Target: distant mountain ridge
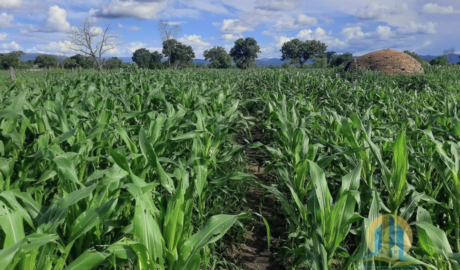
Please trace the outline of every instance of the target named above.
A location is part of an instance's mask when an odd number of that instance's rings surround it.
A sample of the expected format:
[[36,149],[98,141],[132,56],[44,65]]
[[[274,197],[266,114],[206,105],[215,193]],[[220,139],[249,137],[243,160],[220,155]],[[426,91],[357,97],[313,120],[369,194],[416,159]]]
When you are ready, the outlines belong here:
[[[256,66],[280,66],[287,61],[280,60],[279,58],[260,58],[255,61]],[[21,59],[24,63],[30,60],[34,60],[38,56],[42,54],[36,53],[25,53]],[[202,65],[206,65],[211,63],[203,59],[194,59],[192,64]],[[429,61],[436,58],[441,56],[423,55],[418,55],[423,59]],[[451,63],[454,64],[458,63],[460,61],[459,54],[454,54],[451,59]],[[125,63],[133,63],[131,57],[117,57]],[[60,62],[67,58],[66,56],[62,56],[54,55],[57,59],[58,62]],[[311,59],[306,63],[308,64],[312,63]],[[111,57],[105,57],[106,60]]]

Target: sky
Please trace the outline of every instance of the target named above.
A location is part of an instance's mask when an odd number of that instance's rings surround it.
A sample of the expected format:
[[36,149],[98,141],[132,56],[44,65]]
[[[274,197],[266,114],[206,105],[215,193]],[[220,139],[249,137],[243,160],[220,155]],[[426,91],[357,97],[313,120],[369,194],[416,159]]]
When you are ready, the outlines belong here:
[[195,52],[196,58],[203,58],[203,51],[219,45],[230,50],[235,40],[241,37],[252,37],[257,40],[262,52],[258,58],[281,58],[280,49],[283,43],[294,38],[305,40],[320,40],[328,45],[328,49],[340,53],[349,52],[358,55],[381,49],[411,50],[423,55],[442,55],[444,50],[454,48],[460,53],[460,0],[377,0],[373,1],[357,0],[0,0],[0,52],[19,50],[29,53],[42,53],[71,56],[77,54],[68,47],[69,40],[67,34],[72,27],[82,22],[86,18],[100,27],[110,26],[112,30],[119,38],[117,42],[121,44],[115,49],[107,53],[107,56],[131,56],[136,49],[146,48],[152,51],[161,50],[162,43],[160,34],[157,28],[159,20],[167,20],[173,24],[180,24],[182,29],[177,38],[180,42],[192,46]]

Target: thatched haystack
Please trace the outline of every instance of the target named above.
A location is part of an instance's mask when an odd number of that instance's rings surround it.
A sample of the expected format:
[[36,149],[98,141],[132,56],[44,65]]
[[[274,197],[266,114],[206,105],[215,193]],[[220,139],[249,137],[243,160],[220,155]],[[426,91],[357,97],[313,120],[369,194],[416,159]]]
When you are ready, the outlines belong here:
[[345,70],[350,71],[360,68],[371,69],[369,70],[383,72],[389,74],[411,74],[424,73],[424,70],[421,64],[415,59],[409,55],[405,53],[389,49],[385,49],[367,54],[360,57],[349,62],[345,68]]

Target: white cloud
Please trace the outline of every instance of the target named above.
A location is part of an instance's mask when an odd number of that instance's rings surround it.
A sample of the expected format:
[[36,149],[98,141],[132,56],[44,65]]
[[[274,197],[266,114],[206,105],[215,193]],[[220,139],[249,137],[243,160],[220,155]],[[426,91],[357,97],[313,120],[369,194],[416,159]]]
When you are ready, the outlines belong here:
[[441,6],[435,3],[428,3],[424,5],[422,9],[422,12],[428,14],[449,14],[460,13],[460,11],[455,9],[453,6]]
[[324,42],[328,47],[337,48],[345,47],[346,43],[343,41],[337,38],[335,38],[327,34],[325,30],[320,27],[319,27],[314,30],[314,31],[310,29],[301,30],[296,37],[302,40],[318,40]]
[[238,19],[224,19],[220,29],[221,33],[232,34],[240,34],[244,32],[250,31],[254,31],[254,29],[245,25],[243,22]]
[[9,43],[7,43],[1,44],[0,47],[1,51],[0,52],[6,52],[17,51],[22,50],[22,48],[17,42],[13,41]]
[[306,15],[302,14],[298,16],[296,20],[290,20],[292,21],[286,20],[278,20],[274,26],[273,24],[273,29],[278,30],[292,30],[301,28],[309,26],[315,25],[319,22],[318,21],[315,17],[310,17]]
[[377,36],[382,40],[389,40],[393,35],[393,33],[391,27],[387,26],[378,26],[376,30]]
[[210,47],[211,47],[211,43],[202,40],[202,37],[199,35],[192,34],[194,35],[185,35],[182,37],[178,39],[178,41],[184,44],[191,46],[193,49],[195,54],[195,58],[203,58],[203,52]]
[[178,39],[178,41],[187,45],[189,45],[193,47],[207,47],[212,45],[208,42],[203,41],[201,36],[197,35],[184,35],[183,37]]
[[4,33],[0,33],[0,41],[5,40],[8,35],[9,34]]
[[22,0],[4,0],[0,1],[0,9],[10,9],[17,8],[21,7],[22,3]]
[[231,42],[236,40],[240,38],[243,38],[243,35],[239,34],[241,35],[229,34],[223,34],[221,38],[227,42]]
[[355,26],[357,27],[350,27],[344,28],[341,32],[342,36],[343,34],[347,40],[352,39],[363,38],[365,35],[360,26]]
[[55,5],[50,7],[48,11],[48,18],[43,21],[40,25],[30,25],[25,29],[22,30],[23,33],[34,32],[64,32],[70,29],[70,25],[67,19],[67,13],[65,9],[59,7],[59,6]]
[[269,1],[265,0],[258,0],[256,3],[256,9],[266,10],[271,11],[291,11],[297,8],[299,4],[300,1],[296,0],[273,0]]
[[408,10],[408,6],[406,4],[400,5],[395,5],[392,7],[382,4],[372,3],[367,5],[363,8],[359,8],[356,13],[356,17],[360,19],[371,20],[375,20],[384,18],[390,15],[394,15],[402,13],[407,10]]
[[68,55],[75,54],[74,50],[69,49],[69,45],[71,45],[70,41],[58,41],[56,42],[50,42],[46,44],[37,45],[30,49],[26,50],[26,52],[31,53],[54,54],[61,55]]
[[435,23],[431,22],[429,22],[425,24],[421,23],[409,22],[406,26],[401,28],[397,29],[397,34],[404,35],[425,34],[435,34],[436,30]]
[[229,13],[227,9],[226,9],[224,5],[213,2],[215,1],[209,0],[204,0],[196,1],[184,0],[180,2],[188,6],[201,11],[205,11],[216,14],[227,14]]
[[127,17],[141,19],[153,19],[157,18],[158,13],[164,10],[168,7],[170,0],[157,0],[153,1],[143,0],[111,0],[110,3],[105,3],[101,4],[98,10],[93,11],[93,14],[98,17],[113,18],[118,18]]
[[70,27],[70,25],[68,21],[67,20],[67,14],[65,10],[56,5],[51,7],[50,6],[48,13],[48,17],[44,24],[44,27],[50,31],[61,32],[67,31]]
[[5,28],[10,27],[13,25],[11,24],[14,19],[14,16],[12,15],[8,15],[8,14],[4,12],[0,14],[0,28]]

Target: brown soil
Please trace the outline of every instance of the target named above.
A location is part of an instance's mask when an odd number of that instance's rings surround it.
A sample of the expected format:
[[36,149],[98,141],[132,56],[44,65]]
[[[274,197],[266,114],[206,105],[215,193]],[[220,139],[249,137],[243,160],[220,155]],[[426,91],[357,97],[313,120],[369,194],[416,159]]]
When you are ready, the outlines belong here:
[[362,56],[357,59],[353,60],[346,66],[345,70],[350,71],[360,68],[371,69],[369,70],[383,72],[389,74],[409,74],[424,73],[424,69],[421,65],[416,59],[405,53],[393,50],[386,49],[370,53]]
[[[227,258],[240,267],[249,270],[266,270],[285,269],[278,260],[279,254],[280,236],[286,232],[283,218],[277,210],[279,206],[276,200],[273,196],[265,194],[265,190],[256,186],[252,186],[246,193],[247,203],[247,212],[252,213],[259,213],[266,219],[270,227],[271,233],[271,250],[268,249],[268,242],[266,226],[261,218],[254,214],[254,220],[249,224],[247,224],[248,233],[246,234],[244,243],[236,244],[232,245],[232,249],[227,253]],[[264,167],[264,162],[269,160],[269,156],[265,153],[261,153],[260,150],[247,148],[246,154],[249,159],[249,171],[257,177],[259,183],[269,185],[269,175],[266,174]],[[255,128],[251,131],[252,137],[247,134],[238,134],[241,144],[246,144],[243,139],[253,143],[260,141],[265,145],[262,130]]]

